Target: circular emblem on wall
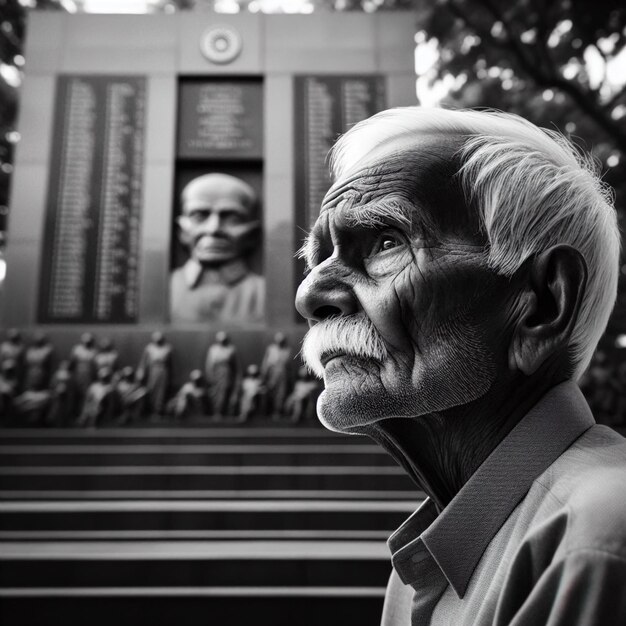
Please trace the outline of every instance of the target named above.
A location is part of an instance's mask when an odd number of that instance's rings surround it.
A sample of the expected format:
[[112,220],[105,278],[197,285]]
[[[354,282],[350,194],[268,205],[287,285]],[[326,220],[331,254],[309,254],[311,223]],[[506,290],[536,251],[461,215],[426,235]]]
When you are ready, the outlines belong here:
[[229,25],[216,25],[209,28],[203,33],[200,43],[200,48],[203,55],[210,61],[217,64],[224,64],[229,63],[236,59],[242,49],[242,38],[238,31]]

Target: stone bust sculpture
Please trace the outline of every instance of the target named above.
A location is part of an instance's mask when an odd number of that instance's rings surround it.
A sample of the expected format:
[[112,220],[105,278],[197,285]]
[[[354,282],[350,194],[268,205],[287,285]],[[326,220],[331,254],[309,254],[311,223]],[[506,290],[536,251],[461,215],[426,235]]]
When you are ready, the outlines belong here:
[[193,179],[183,188],[181,214],[177,220],[180,241],[189,250],[189,258],[185,264],[172,273],[170,286],[171,320],[175,322],[212,322],[245,323],[262,321],[264,308],[265,279],[250,269],[247,258],[258,244],[260,225],[257,214],[258,200],[255,191],[243,180],[226,174],[210,173]]

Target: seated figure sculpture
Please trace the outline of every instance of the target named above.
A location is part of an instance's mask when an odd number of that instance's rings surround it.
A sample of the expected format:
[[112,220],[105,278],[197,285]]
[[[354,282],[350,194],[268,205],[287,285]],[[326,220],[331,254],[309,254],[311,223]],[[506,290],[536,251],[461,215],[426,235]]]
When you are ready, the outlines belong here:
[[189,375],[189,380],[185,382],[172,401],[174,415],[177,420],[204,417],[208,416],[211,412],[210,398],[204,377],[200,370],[194,368]]
[[142,385],[138,375],[137,376],[133,367],[127,366],[121,370],[116,378],[115,385],[117,393],[119,397],[120,405],[119,424],[136,423],[143,417],[145,410],[147,391],[146,387]]

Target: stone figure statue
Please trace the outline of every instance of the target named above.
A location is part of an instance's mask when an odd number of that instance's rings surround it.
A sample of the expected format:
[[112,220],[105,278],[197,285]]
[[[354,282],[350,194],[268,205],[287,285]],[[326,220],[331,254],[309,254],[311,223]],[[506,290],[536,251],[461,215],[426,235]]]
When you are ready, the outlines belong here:
[[302,420],[313,420],[316,416],[316,405],[317,399],[321,391],[320,385],[314,376],[310,374],[306,367],[301,367],[298,371],[297,379],[292,392],[286,400],[285,407],[286,415],[294,422],[298,422]]
[[47,388],[49,381],[51,372],[53,353],[53,348],[44,332],[39,331],[34,334],[33,343],[26,348],[24,360],[25,361],[24,390],[42,390]]
[[95,379],[97,370],[96,369],[95,359],[97,352],[96,342],[93,334],[86,332],[81,335],[80,342],[72,348],[69,359],[70,361],[70,366],[76,386],[77,401],[79,406],[82,406],[86,396],[88,388]]
[[96,379],[88,388],[81,414],[78,421],[79,425],[93,428],[104,423],[111,423],[118,416],[119,408],[119,397],[113,379],[113,373],[111,369],[106,366],[98,370]]
[[263,383],[259,368],[256,364],[250,364],[246,369],[241,386],[241,397],[239,413],[240,421],[245,421],[255,415],[263,415],[266,411],[266,398],[267,390]]
[[263,277],[253,272],[248,266],[247,257],[258,244],[260,229],[258,214],[258,202],[255,191],[243,180],[226,174],[210,173],[194,179],[183,188],[181,213],[178,222],[180,241],[189,251],[189,261],[172,273],[170,286],[171,318],[172,322],[212,322],[245,323],[263,321],[265,286]]
[[80,407],[77,405],[77,395],[76,384],[73,378],[69,360],[63,360],[59,364],[52,377],[50,387],[51,395],[50,404],[46,419],[47,423],[54,426],[68,426],[75,420]]
[[0,366],[7,361],[11,361],[15,376],[20,384],[23,379],[24,368],[25,347],[20,330],[13,328],[7,330],[5,339],[0,344]]
[[106,336],[100,340],[97,352],[94,357],[94,362],[96,371],[104,367],[109,367],[114,373],[118,368],[119,354],[115,349],[112,340]]
[[12,412],[14,399],[18,393],[19,385],[17,374],[17,369],[13,360],[7,358],[0,362],[0,423],[4,424],[8,424],[12,417]]
[[26,349],[24,358],[25,368],[23,391],[13,400],[13,408],[22,425],[42,425],[45,421],[51,398],[51,393],[48,387],[50,379],[53,356],[53,348],[44,332],[38,331],[34,335],[32,344]]
[[46,418],[50,405],[52,394],[50,390],[46,387],[38,389],[26,389],[13,400],[13,411],[18,418],[20,425],[29,426],[43,426],[46,422]]
[[152,334],[150,343],[144,349],[138,368],[138,377],[147,390],[147,410],[157,415],[164,415],[170,385],[172,362],[172,347],[166,340],[162,332],[157,331]]
[[190,372],[188,381],[184,383],[174,399],[173,404],[173,410],[175,418],[179,420],[185,418],[204,417],[210,414],[211,410],[209,395],[204,377],[201,370],[195,369]]
[[234,415],[237,407],[241,373],[239,361],[236,348],[231,342],[227,333],[220,331],[215,335],[215,343],[210,346],[207,353],[205,365],[205,375],[210,387],[210,391],[213,409],[217,416],[223,416]]
[[132,423],[140,420],[145,410],[147,391],[146,387],[142,385],[132,367],[126,366],[120,372],[115,384],[120,403],[120,411],[119,420],[120,424]]
[[267,391],[267,411],[276,419],[283,415],[285,401],[290,387],[290,372],[292,361],[292,352],[285,336],[281,331],[275,334],[273,342],[267,346],[261,367],[261,376]]

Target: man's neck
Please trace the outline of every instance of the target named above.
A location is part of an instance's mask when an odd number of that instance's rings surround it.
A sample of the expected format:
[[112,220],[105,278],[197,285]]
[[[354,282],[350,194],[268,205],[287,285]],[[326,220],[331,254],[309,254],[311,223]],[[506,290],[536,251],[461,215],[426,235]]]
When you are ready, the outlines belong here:
[[185,279],[188,286],[193,289],[201,284],[220,283],[228,285],[236,283],[246,276],[249,272],[246,262],[241,258],[237,258],[219,263],[203,263],[192,257],[187,262],[184,267]]
[[520,376],[513,384],[493,386],[485,396],[470,403],[441,412],[413,418],[390,418],[378,421],[362,432],[377,441],[405,470],[436,504],[441,511],[446,506],[482,463],[504,438],[549,389],[566,378],[536,375],[531,377]]

